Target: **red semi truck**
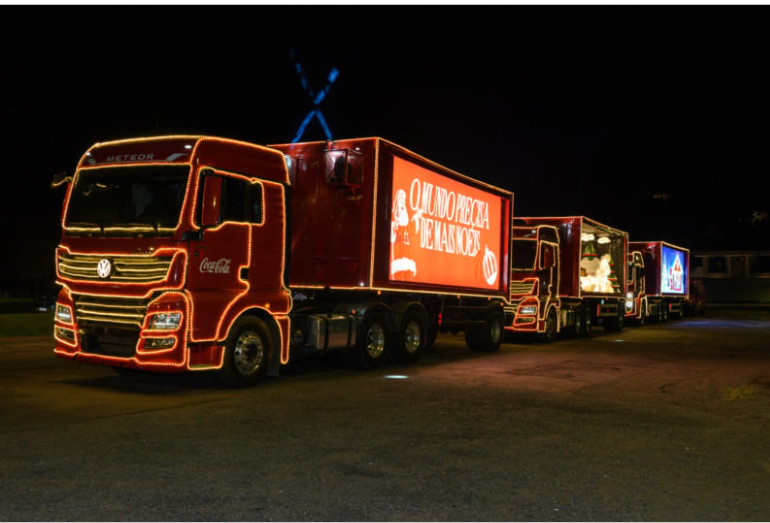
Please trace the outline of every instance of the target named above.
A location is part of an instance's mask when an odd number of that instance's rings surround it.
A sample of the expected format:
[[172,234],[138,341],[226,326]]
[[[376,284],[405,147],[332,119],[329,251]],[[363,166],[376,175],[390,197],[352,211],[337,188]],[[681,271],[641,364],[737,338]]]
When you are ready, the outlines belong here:
[[585,336],[591,331],[592,325],[600,323],[608,330],[621,330],[624,324],[626,288],[626,261],[628,249],[628,234],[585,217],[517,217],[512,228],[510,304],[506,311],[508,319],[506,330],[512,333],[536,334],[545,341],[551,341],[559,334]]
[[255,385],[266,372],[277,376],[281,365],[301,357],[334,350],[350,350],[364,367],[377,367],[390,355],[404,362],[414,362],[439,331],[464,331],[468,346],[475,350],[497,350],[503,339],[507,291],[513,194],[450,170],[382,138],[261,146],[222,138],[202,136],[162,136],[97,143],[84,154],[68,184],[62,214],[62,237],[56,253],[57,281],[61,286],[55,312],[55,354],[60,357],[115,367],[161,372],[215,370],[229,385]]
[[669,318],[680,318],[684,315],[685,306],[689,299],[689,250],[663,241],[653,241],[649,242],[629,242],[629,293],[626,308],[626,317],[639,324],[643,324],[650,320],[663,323]]

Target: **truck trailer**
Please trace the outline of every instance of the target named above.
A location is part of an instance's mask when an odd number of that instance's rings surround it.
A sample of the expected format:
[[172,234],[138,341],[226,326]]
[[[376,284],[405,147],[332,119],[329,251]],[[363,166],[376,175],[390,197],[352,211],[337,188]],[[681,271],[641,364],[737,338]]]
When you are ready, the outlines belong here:
[[586,336],[594,325],[600,324],[607,330],[621,330],[624,326],[626,286],[626,264],[629,234],[582,216],[567,217],[516,217],[512,229],[510,302],[506,310],[506,332],[537,335],[544,341],[550,341],[560,334],[572,336]]
[[663,322],[670,318],[681,318],[685,310],[685,306],[689,299],[689,250],[663,241],[635,242],[629,242],[629,284],[626,317],[638,324],[643,324],[648,321]]
[[230,386],[255,385],[265,374],[278,375],[280,367],[296,359],[331,351],[349,351],[364,368],[377,368],[390,357],[406,363],[414,362],[440,331],[463,332],[471,350],[497,350],[502,342],[509,280],[512,193],[457,173],[380,137],[264,146],[229,139],[205,136],[159,136],[95,143],[82,157],[73,176],[56,182],[67,186],[62,213],[62,237],[56,252],[58,294],[54,322],[55,354],[60,357],[125,369],[170,372],[214,370]]

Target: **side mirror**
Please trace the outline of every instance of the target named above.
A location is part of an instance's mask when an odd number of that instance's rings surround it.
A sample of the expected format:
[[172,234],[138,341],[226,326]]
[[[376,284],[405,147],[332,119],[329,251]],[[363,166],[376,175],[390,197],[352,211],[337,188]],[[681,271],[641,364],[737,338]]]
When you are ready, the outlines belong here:
[[203,230],[193,231],[188,230],[183,233],[181,237],[181,241],[202,241],[203,237]]
[[553,247],[549,245],[544,245],[541,254],[541,269],[550,268],[555,266],[555,260]]
[[66,172],[61,172],[54,175],[50,187],[52,188],[56,188],[64,184],[70,183],[73,179],[73,177],[66,174]]
[[203,198],[201,203],[202,207],[201,218],[201,226],[205,228],[215,226],[219,224],[221,220],[222,194],[223,179],[221,177],[208,175],[210,176],[205,176]]

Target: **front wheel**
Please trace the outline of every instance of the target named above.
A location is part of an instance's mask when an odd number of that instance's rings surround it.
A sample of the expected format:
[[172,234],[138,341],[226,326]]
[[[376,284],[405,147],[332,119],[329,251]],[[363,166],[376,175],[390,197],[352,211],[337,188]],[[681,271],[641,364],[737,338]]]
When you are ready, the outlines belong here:
[[235,323],[225,343],[225,351],[222,368],[217,373],[218,378],[227,385],[235,387],[255,386],[267,372],[272,350],[268,330],[263,321],[255,317],[243,317]]
[[584,331],[584,324],[585,316],[582,307],[578,307],[572,310],[573,320],[573,324],[570,329],[565,331],[570,338],[577,338],[581,336]]
[[579,311],[580,309],[580,315],[582,318],[582,322],[580,332],[580,337],[588,337],[592,333],[593,322],[589,308],[580,306]]
[[541,333],[539,337],[542,342],[549,343],[553,342],[556,338],[558,325],[557,324],[557,318],[555,310],[551,309],[548,313],[546,318],[545,325],[545,330]]
[[502,344],[504,337],[504,322],[502,314],[489,310],[482,325],[469,327],[465,330],[466,343],[471,350],[478,351],[493,352],[499,350]]

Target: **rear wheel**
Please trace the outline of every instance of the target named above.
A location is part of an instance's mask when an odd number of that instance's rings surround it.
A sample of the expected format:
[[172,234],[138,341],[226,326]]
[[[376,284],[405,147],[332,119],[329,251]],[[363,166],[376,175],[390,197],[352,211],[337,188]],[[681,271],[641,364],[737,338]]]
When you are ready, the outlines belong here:
[[427,322],[424,315],[417,311],[410,311],[405,314],[402,322],[396,347],[395,356],[398,361],[402,363],[414,363],[418,360],[428,341]]
[[255,317],[243,317],[235,323],[226,341],[224,358],[222,367],[217,374],[218,378],[227,385],[234,387],[252,386],[258,383],[267,371],[272,351],[268,329],[263,321]]

